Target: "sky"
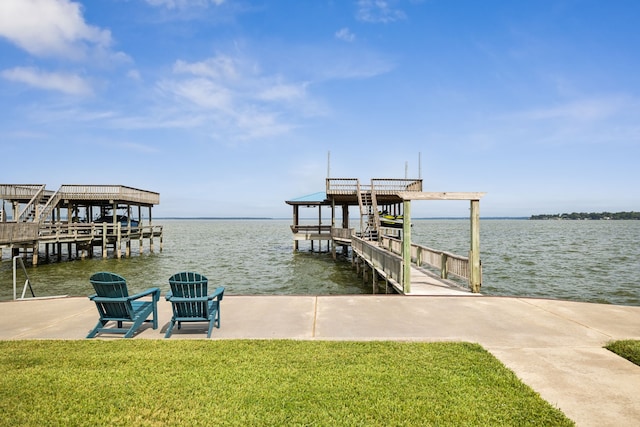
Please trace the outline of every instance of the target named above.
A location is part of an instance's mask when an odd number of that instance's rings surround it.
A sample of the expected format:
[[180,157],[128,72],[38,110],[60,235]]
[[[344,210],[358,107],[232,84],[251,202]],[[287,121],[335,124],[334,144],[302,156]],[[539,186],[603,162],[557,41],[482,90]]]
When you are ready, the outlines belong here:
[[[325,177],[356,178],[367,184],[371,178],[422,178],[424,191],[486,192],[480,203],[480,216],[529,216],[534,214],[640,210],[640,28],[640,2],[633,0],[95,0],[0,0],[0,184],[46,184],[51,191],[64,184],[117,184],[158,192],[161,201],[153,216],[236,216],[288,218],[293,212],[284,201],[325,190]],[[412,217],[468,216],[469,202],[425,201],[412,203]]]

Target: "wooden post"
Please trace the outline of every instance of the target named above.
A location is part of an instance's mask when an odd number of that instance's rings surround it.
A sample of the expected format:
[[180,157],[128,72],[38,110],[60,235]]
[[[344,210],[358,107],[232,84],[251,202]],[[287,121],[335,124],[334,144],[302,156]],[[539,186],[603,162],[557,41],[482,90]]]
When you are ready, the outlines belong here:
[[32,265],[37,267],[38,261],[39,244],[37,240],[33,245],[33,248]]
[[469,260],[470,266],[470,274],[469,283],[472,292],[479,293],[481,288],[480,251],[480,241],[479,200],[471,200],[470,216],[471,228],[471,236]]
[[102,257],[105,258],[107,257],[107,224],[105,221],[102,226],[103,230],[102,231]]
[[[293,205],[293,222],[294,230],[297,229],[298,224],[299,226],[299,221],[298,217],[299,213],[299,206],[297,205]],[[297,252],[299,248],[299,244],[294,235],[294,247],[293,245],[294,252]]]
[[[143,254],[143,246],[144,230],[144,226],[142,218],[141,209],[142,208],[139,204],[138,209],[138,216],[139,226],[138,230],[139,240],[139,254]],[[153,230],[151,227],[151,232],[153,232]]]
[[153,207],[149,206],[149,223],[151,231],[150,236],[150,253],[154,253],[153,229],[152,224],[152,208]]
[[[115,250],[116,258],[119,259],[121,258],[121,231],[122,233],[121,227],[121,223],[118,221],[116,224],[116,237]],[[115,219],[115,214],[114,217]]]
[[447,265],[448,259],[448,255],[443,252],[441,255],[441,278],[446,279],[448,279],[448,269]]
[[411,202],[407,200],[403,200],[403,231],[402,246],[403,268],[403,276],[402,281],[403,291],[405,294],[411,292],[411,220],[410,216],[411,214],[410,210]]

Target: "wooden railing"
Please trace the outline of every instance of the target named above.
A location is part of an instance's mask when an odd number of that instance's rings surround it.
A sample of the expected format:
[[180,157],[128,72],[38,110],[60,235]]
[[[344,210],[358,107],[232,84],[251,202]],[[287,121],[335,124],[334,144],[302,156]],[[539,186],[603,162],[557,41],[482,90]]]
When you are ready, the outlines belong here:
[[8,245],[16,243],[34,242],[38,239],[39,225],[37,222],[25,222],[21,223],[15,222],[5,222],[0,224],[0,245]]
[[371,186],[377,194],[394,194],[400,191],[422,191],[422,179],[371,179]]
[[358,188],[358,184],[359,180],[356,178],[328,178],[326,181],[326,195],[357,195]]
[[34,221],[38,212],[38,208],[45,194],[45,185],[42,185],[33,195],[32,197],[19,214],[17,220],[19,222]]
[[159,204],[159,193],[143,190],[125,186],[115,185],[62,185],[58,192],[71,199],[100,200],[108,199],[153,205]]
[[355,230],[352,228],[332,228],[331,231],[331,235],[333,239],[346,240],[350,240],[352,235],[353,235]]
[[[411,244],[411,258],[413,263],[420,267],[426,265],[439,270],[441,278],[448,279],[451,274],[462,280],[470,281],[470,267],[469,258],[453,254],[449,252],[432,249],[418,244]],[[381,246],[398,255],[402,254],[402,241],[398,239],[387,236],[382,236],[381,241]]]
[[293,233],[311,233],[326,234],[330,234],[332,229],[330,225],[291,225],[291,229]]
[[393,253],[370,242],[353,235],[351,241],[352,250],[360,256],[370,262],[372,266],[388,280],[394,282],[402,290],[403,265],[403,261],[401,257]]
[[394,194],[398,192],[413,191],[422,191],[422,179],[372,179],[370,184],[359,184],[358,178],[327,178],[326,183],[326,195],[357,195],[359,191],[370,191],[373,189],[378,194]]
[[21,199],[25,200],[30,199],[45,185],[39,184],[0,184],[0,199]]
[[162,235],[163,225],[151,225],[131,227],[102,223],[45,223],[41,224],[30,222],[17,223],[13,222],[0,223],[0,245],[7,245],[40,241],[41,243],[62,242],[90,241],[94,239],[102,239],[105,235],[108,239],[119,237],[129,237],[133,238]]

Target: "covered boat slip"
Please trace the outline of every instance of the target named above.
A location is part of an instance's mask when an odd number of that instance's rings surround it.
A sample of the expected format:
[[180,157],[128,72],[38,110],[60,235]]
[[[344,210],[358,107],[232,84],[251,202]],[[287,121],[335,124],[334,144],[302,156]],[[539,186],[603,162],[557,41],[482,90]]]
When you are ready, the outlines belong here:
[[40,245],[44,245],[45,255],[48,259],[51,251],[60,260],[64,243],[71,258],[74,245],[76,257],[93,256],[94,247],[102,248],[102,256],[107,257],[109,247],[119,259],[122,255],[121,245],[125,245],[125,256],[131,256],[131,241],[138,240],[141,252],[144,240],[148,238],[150,251],[154,251],[154,238],[160,238],[160,249],[162,249],[162,226],[153,226],[152,221],[152,208],[159,203],[159,193],[118,185],[63,185],[55,192],[46,190],[45,185],[23,184],[0,184],[0,256],[3,248],[9,248],[12,256],[16,256],[22,251],[26,257],[31,252],[33,265],[37,265]]
[[[384,282],[385,291],[392,289],[406,295],[431,295],[467,293],[480,293],[482,279],[479,236],[479,201],[486,193],[474,192],[422,192],[422,179],[371,179],[370,184],[361,184],[358,178],[326,178],[326,193],[318,193],[285,202],[293,207],[293,223],[291,227],[294,237],[294,249],[299,250],[298,241],[309,240],[318,241],[321,249],[323,240],[336,257],[336,246],[342,246],[345,253],[350,246],[352,250],[352,261],[366,280],[368,270],[373,272],[371,276],[374,292],[380,287],[379,278]],[[461,256],[411,243],[411,201],[466,200],[470,202],[470,243],[468,256]],[[317,224],[308,218],[303,225],[299,211],[301,207],[318,208]],[[352,205],[359,207],[359,230],[350,227],[349,209]],[[322,223],[322,210],[324,206],[331,208],[331,225]],[[468,289],[462,289],[449,278],[453,277],[468,283]],[[341,211],[341,223],[337,224],[336,210]]]

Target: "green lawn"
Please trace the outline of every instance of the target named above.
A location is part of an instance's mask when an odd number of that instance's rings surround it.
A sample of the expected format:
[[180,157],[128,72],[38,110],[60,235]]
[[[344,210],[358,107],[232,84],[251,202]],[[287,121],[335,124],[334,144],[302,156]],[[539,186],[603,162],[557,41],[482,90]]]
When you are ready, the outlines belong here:
[[0,355],[3,371],[0,380],[0,425],[15,426],[54,425],[149,425],[230,425],[247,426],[314,425],[393,426],[440,425],[527,426],[574,425],[560,411],[547,403],[479,345],[463,343],[332,342],[275,340],[190,340],[186,341],[138,340],[96,340],[92,341],[0,341]]
[[636,340],[621,340],[612,342],[605,347],[609,350],[630,361],[635,364],[640,366],[640,341]]

